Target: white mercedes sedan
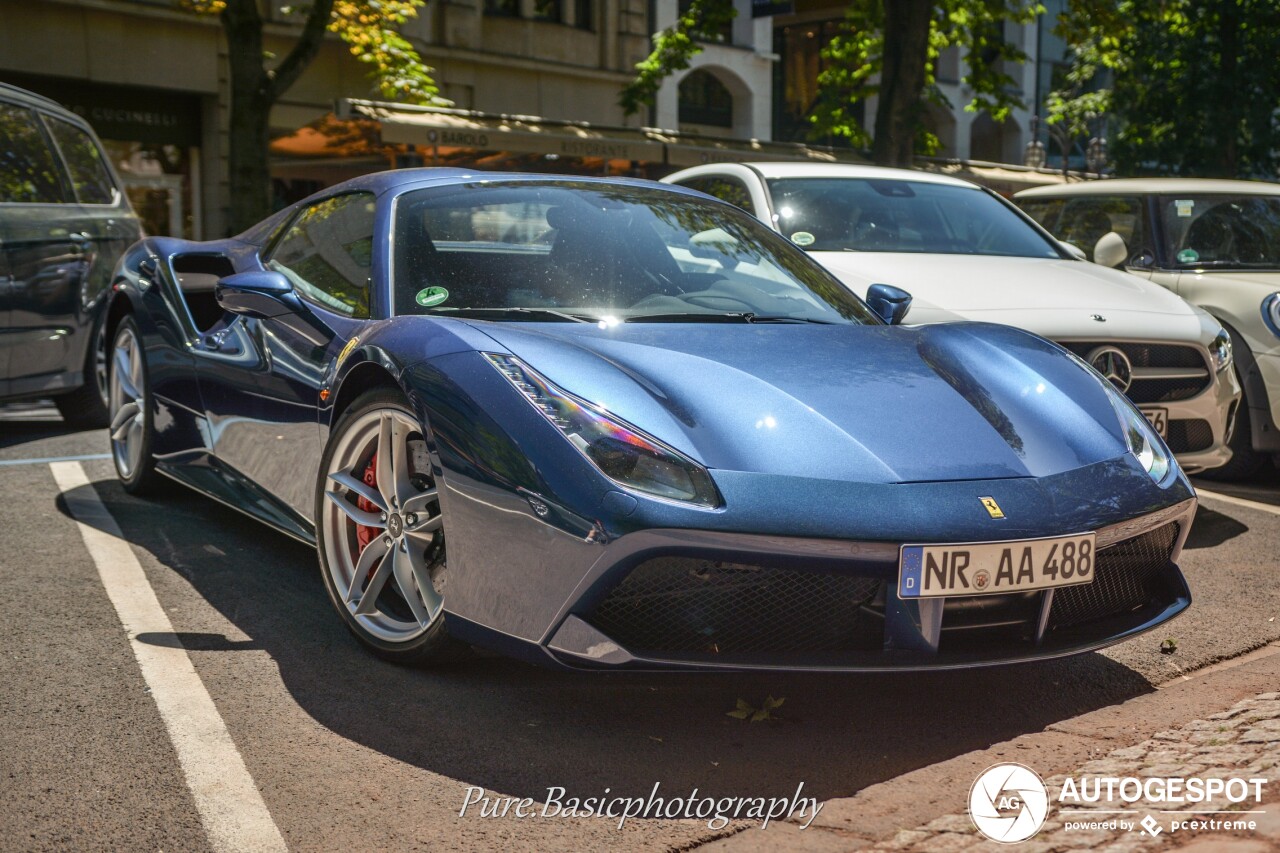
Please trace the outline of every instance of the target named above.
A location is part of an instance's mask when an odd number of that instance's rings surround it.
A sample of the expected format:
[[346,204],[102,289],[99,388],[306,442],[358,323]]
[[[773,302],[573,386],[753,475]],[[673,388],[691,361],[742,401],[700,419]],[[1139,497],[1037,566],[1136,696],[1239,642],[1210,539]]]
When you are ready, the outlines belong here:
[[876,282],[900,288],[914,296],[905,322],[922,324],[963,319],[1019,326],[1054,341],[1081,357],[1128,395],[1154,425],[1189,474],[1226,465],[1242,391],[1232,366],[1231,338],[1216,319],[1167,290],[1140,277],[1087,262],[1079,249],[1057,240],[1011,203],[976,184],[932,173],[867,166],[762,162],[698,166],[669,175],[662,181],[701,191],[743,208],[810,253],[860,297]]

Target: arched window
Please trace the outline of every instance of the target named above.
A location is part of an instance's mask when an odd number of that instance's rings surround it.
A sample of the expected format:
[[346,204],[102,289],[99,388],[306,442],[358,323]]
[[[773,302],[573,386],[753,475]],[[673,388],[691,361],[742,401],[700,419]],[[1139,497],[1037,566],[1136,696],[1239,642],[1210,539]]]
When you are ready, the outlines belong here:
[[678,90],[679,105],[678,110],[679,123],[697,124],[733,128],[733,98],[728,88],[713,74],[704,70],[694,70],[679,83]]

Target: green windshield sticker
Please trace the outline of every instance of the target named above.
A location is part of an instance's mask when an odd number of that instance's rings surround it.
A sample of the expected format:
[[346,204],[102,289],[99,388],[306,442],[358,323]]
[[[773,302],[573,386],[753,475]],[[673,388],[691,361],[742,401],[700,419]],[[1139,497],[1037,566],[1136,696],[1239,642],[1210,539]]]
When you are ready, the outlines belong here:
[[805,247],[813,244],[816,238],[810,232],[804,231],[799,231],[792,234],[790,239],[797,246]]
[[1177,259],[1180,263],[1193,263],[1199,260],[1199,255],[1197,251],[1193,249],[1187,248],[1178,252]]
[[449,297],[449,292],[445,287],[433,286],[420,290],[416,295],[415,300],[418,305],[424,307],[432,307],[444,303]]

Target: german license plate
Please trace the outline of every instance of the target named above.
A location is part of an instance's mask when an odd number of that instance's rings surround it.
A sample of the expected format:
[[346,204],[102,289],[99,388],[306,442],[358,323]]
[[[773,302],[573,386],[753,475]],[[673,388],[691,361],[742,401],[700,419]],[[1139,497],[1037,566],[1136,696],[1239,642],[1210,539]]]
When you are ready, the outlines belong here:
[[1141,411],[1161,438],[1167,438],[1168,422],[1168,408],[1142,408]]
[[1095,533],[1030,540],[983,543],[920,545],[903,545],[900,551],[899,597],[904,599],[1008,593],[1090,583],[1094,577],[1095,551]]

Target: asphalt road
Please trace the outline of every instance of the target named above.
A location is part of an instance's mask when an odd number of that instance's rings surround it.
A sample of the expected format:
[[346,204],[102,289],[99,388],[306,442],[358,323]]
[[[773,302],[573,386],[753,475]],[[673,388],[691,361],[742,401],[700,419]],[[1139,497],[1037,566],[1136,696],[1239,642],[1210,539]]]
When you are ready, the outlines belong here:
[[[701,820],[632,820],[620,831],[612,821],[458,817],[468,786],[541,802],[554,785],[570,796],[648,795],[656,781],[668,795],[791,796],[802,781],[806,796],[846,797],[869,785],[1152,690],[1180,674],[1280,638],[1280,513],[1206,497],[1182,563],[1196,598],[1191,611],[1163,630],[1103,652],[1055,662],[968,673],[855,676],[575,675],[486,656],[451,669],[411,672],[380,662],[361,651],[329,607],[312,551],[206,499],[179,489],[147,502],[124,494],[104,457],[79,462],[132,548],[176,635],[143,634],[138,642],[186,649],[281,834],[292,850],[683,849],[716,836]],[[0,677],[0,849],[206,850],[210,847],[174,747],[91,557],[45,460],[106,454],[104,434],[67,432],[53,410],[27,407],[0,411],[0,615],[6,639]],[[758,706],[767,695],[786,698],[778,722],[747,724],[725,715],[741,697]],[[1280,487],[1205,487],[1280,508]],[[1173,655],[1158,651],[1167,637],[1178,641]]]

